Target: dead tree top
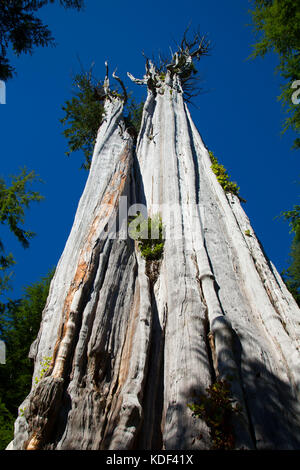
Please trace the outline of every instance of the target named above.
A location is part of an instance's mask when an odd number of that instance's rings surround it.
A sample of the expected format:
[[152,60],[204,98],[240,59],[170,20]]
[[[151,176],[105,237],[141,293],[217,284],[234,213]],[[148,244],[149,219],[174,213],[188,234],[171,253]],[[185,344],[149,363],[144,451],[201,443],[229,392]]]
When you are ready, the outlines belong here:
[[179,83],[182,88],[192,89],[196,87],[190,83],[196,78],[197,70],[193,62],[200,60],[201,57],[208,55],[210,48],[210,42],[205,35],[201,35],[198,31],[190,41],[187,37],[188,28],[184,33],[181,43],[177,45],[177,51],[173,54],[171,51],[171,59],[163,59],[160,54],[157,60],[151,60],[144,55],[146,60],[145,66],[146,70],[146,73],[142,79],[135,78],[131,73],[127,73],[128,77],[135,83],[141,85],[147,85],[148,89],[154,91],[162,85],[162,81],[170,84],[178,82],[175,77],[179,78]]

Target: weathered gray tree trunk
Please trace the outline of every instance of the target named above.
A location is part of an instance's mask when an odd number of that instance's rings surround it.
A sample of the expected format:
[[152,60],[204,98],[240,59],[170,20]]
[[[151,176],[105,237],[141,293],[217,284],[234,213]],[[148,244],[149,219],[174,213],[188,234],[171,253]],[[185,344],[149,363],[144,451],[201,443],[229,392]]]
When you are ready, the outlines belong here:
[[[209,449],[211,445],[210,429],[205,421],[193,416],[188,406],[215,381],[230,377],[232,398],[242,410],[232,416],[235,449],[294,449],[300,447],[299,381],[300,377],[300,311],[271,262],[267,258],[236,196],[224,192],[212,171],[210,158],[184,102],[180,79],[171,69],[161,77],[152,64],[147,63],[147,72],[143,80],[131,79],[149,86],[136,148],[122,121],[122,100],[112,96],[106,100],[106,118],[99,131],[88,180],[80,201],[72,229],[52,282],[39,333],[30,351],[35,363],[34,377],[38,377],[43,359],[52,356],[52,362],[48,371],[39,381],[21,406],[22,412],[16,421],[14,442],[9,447],[17,449]],[[127,222],[123,219],[125,195],[129,207],[134,204],[146,204],[149,217],[160,212],[166,232],[163,257],[155,266],[157,272],[154,279],[135,241],[126,236]],[[107,227],[117,218],[117,239],[110,238]]]

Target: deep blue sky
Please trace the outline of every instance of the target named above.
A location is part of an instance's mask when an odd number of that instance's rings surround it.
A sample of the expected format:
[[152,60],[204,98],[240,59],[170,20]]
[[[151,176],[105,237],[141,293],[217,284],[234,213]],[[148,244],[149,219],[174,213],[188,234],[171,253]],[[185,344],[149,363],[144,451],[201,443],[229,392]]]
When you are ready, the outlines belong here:
[[72,225],[77,206],[88,173],[79,169],[83,157],[79,154],[67,158],[64,154],[67,148],[59,120],[63,115],[61,107],[71,96],[71,75],[81,70],[78,58],[86,69],[95,61],[94,72],[101,80],[105,75],[104,61],[108,59],[111,70],[118,66],[118,74],[140,99],[146,91],[131,83],[126,75],[127,70],[137,77],[144,74],[144,60],[141,50],[150,56],[158,51],[168,51],[175,39],[179,41],[186,26],[192,21],[192,29],[198,27],[207,34],[213,46],[210,56],[203,59],[199,67],[206,92],[193,100],[198,108],[190,107],[192,115],[205,143],[215,154],[241,188],[241,194],[248,202],[243,206],[268,255],[280,271],[287,266],[291,239],[288,224],[275,218],[281,211],[289,209],[299,202],[299,157],[296,152],[290,150],[294,137],[291,132],[281,136],[281,124],[284,116],[281,105],[278,101],[280,78],[273,73],[278,60],[272,54],[264,59],[247,60],[254,42],[248,11],[250,4],[247,0],[176,1],[143,2],[134,0],[107,2],[99,0],[86,0],[86,11],[78,12],[51,5],[41,9],[39,15],[49,26],[58,45],[54,48],[39,48],[34,50],[34,54],[12,59],[18,75],[7,83],[7,105],[0,105],[0,134],[1,176],[6,178],[24,166],[37,172],[45,182],[35,186],[46,197],[43,202],[33,205],[27,214],[25,227],[38,233],[26,251],[8,235],[2,226],[0,236],[5,242],[6,249],[12,251],[17,261],[14,271],[12,299],[21,295],[21,288],[37,280],[58,262]]

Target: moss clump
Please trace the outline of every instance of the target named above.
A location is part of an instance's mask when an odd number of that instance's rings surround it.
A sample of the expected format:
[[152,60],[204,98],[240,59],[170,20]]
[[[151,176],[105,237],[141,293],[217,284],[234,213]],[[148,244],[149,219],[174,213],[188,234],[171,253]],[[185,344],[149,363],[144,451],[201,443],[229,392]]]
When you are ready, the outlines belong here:
[[217,380],[206,389],[206,394],[201,394],[198,399],[197,403],[190,404],[186,405],[192,410],[194,416],[203,419],[209,428],[212,441],[212,449],[225,450],[229,450],[234,448],[234,436],[231,423],[232,414],[240,411],[237,404],[234,408],[230,396],[230,385],[228,381],[224,380]]
[[227,171],[224,166],[219,163],[217,159],[214,155],[212,151],[209,151],[209,155],[212,163],[211,168],[214,173],[216,176],[218,181],[226,193],[227,192],[231,193],[237,196],[242,202],[247,202],[242,198],[241,198],[239,193],[240,189],[237,184],[237,183],[231,181],[230,177],[227,172]]

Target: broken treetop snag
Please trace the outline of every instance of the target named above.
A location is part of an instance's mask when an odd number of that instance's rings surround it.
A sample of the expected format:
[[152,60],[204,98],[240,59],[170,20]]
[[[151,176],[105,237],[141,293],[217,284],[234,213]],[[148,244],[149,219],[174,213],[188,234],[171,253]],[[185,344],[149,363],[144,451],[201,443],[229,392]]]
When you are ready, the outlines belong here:
[[151,60],[146,57],[146,73],[142,79],[134,78],[130,72],[126,73],[130,79],[137,84],[146,86],[155,93],[159,88],[163,88],[165,84],[171,87],[176,87],[185,93],[187,100],[195,95],[191,93],[196,90],[195,80],[197,72],[194,62],[199,60],[203,56],[208,55],[210,48],[210,41],[204,36],[196,32],[192,40],[188,40],[186,31],[180,45],[177,45],[178,50],[174,53],[171,53],[171,59],[162,59],[159,54],[158,60]]

